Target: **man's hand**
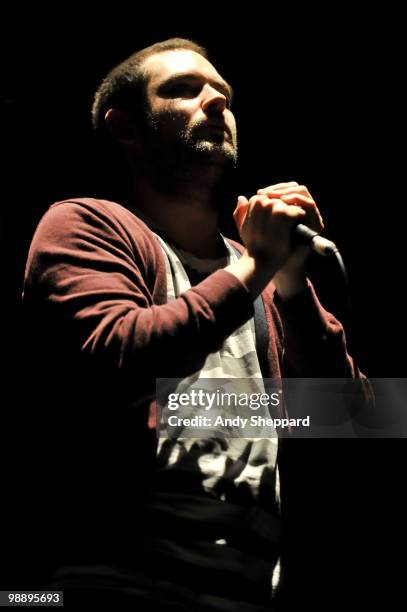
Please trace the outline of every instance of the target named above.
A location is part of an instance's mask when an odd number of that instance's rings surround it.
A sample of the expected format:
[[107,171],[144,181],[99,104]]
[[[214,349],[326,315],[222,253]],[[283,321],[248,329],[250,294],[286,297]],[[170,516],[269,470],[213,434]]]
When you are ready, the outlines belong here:
[[234,218],[240,234],[249,254],[268,268],[281,298],[286,299],[306,288],[305,269],[305,264],[311,250],[308,246],[292,246],[292,227],[299,223],[304,223],[316,231],[320,231],[324,228],[322,218],[311,195],[306,187],[294,182],[276,184],[259,190],[249,201],[243,196],[239,196],[238,205],[234,213]]

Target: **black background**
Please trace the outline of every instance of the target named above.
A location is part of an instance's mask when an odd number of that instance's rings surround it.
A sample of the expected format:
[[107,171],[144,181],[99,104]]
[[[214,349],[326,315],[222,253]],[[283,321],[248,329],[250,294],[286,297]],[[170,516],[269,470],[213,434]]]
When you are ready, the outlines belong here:
[[[235,88],[234,108],[240,135],[240,163],[229,203],[232,211],[239,192],[250,196],[261,186],[292,179],[308,185],[324,216],[328,235],[339,245],[348,269],[354,321],[351,350],[362,370],[371,377],[405,377],[404,245],[405,199],[401,102],[400,17],[389,8],[359,13],[343,8],[300,11],[289,4],[283,14],[272,5],[261,9],[254,5],[237,10],[218,4],[146,8],[129,8],[117,3],[111,7],[91,6],[91,17],[85,17],[85,8],[16,9],[3,20],[1,124],[4,174],[2,212],[4,340],[3,438],[7,438],[2,469],[12,475],[14,446],[19,432],[8,430],[7,415],[18,409],[25,375],[20,366],[19,310],[24,265],[30,239],[41,215],[53,201],[76,196],[110,197],[121,178],[114,171],[108,174],[90,127],[90,109],[95,88],[108,70],[135,50],[175,35],[192,38],[207,47],[216,66]],[[291,460],[289,505],[292,597],[304,606],[318,602],[332,609],[336,603],[369,604],[381,599],[395,602],[403,563],[405,452],[404,440],[298,440]],[[332,262],[313,262],[311,273],[325,305],[341,317],[343,305],[343,286]],[[3,523],[2,529],[10,533],[19,526]],[[223,219],[224,231],[233,233],[231,222]],[[218,16],[223,7],[229,14]]]

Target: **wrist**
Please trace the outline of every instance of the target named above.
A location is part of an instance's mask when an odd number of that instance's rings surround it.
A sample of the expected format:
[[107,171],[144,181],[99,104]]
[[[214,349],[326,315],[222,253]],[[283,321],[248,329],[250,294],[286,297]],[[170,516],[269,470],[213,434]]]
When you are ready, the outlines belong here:
[[231,273],[239,279],[249,292],[254,301],[271,280],[276,272],[276,267],[261,259],[249,254],[247,250],[245,250],[240,259],[224,269]]
[[304,269],[291,272],[280,270],[273,276],[273,283],[275,286],[278,294],[282,301],[285,301],[304,291],[307,287],[307,280]]

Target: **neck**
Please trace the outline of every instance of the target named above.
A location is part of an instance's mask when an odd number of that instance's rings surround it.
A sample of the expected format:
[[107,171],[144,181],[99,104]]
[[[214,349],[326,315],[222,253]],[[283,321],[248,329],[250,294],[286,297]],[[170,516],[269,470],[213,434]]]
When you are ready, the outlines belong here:
[[151,180],[145,176],[136,175],[134,182],[134,192],[136,206],[161,228],[170,239],[180,248],[198,257],[208,258],[222,255],[222,244],[219,239],[218,222],[218,215],[214,196],[219,177],[219,170],[216,166],[207,168],[199,167],[196,171],[190,170],[181,177],[173,177],[170,184],[163,184]]

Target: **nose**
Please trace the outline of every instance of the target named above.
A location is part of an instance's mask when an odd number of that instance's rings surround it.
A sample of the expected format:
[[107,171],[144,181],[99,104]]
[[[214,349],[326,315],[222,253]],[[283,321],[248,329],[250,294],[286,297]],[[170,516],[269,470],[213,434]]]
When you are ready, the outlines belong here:
[[201,107],[204,112],[207,113],[215,111],[222,113],[225,109],[227,105],[227,100],[225,95],[207,83],[204,88],[204,95]]

